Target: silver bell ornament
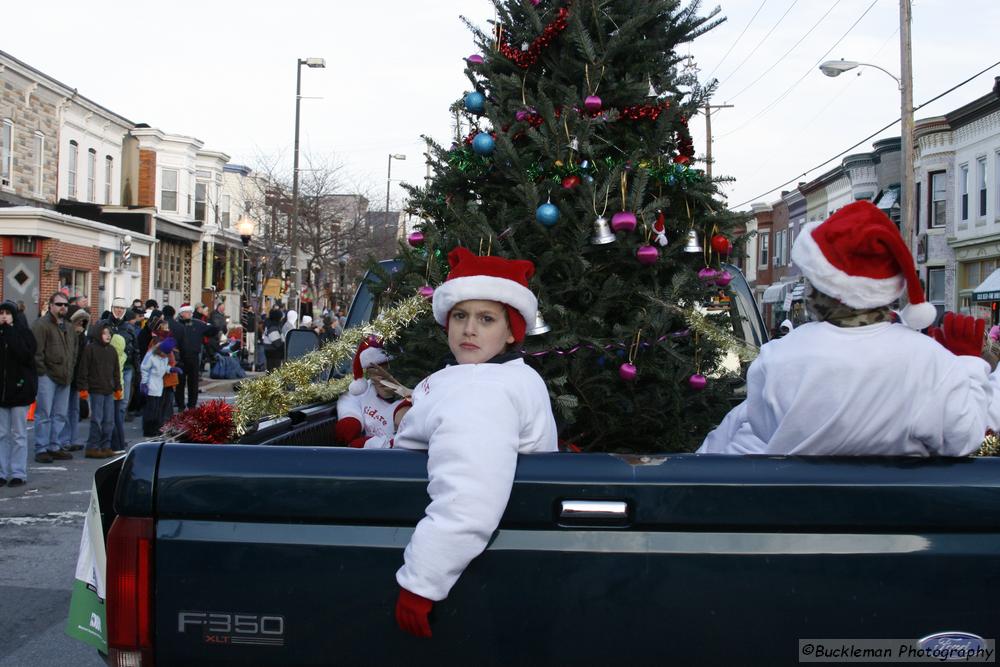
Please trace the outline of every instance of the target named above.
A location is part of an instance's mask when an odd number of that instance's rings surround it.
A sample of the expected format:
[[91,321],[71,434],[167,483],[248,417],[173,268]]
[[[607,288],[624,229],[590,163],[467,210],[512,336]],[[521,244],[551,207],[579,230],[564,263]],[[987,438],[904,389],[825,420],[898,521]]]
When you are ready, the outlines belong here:
[[684,252],[691,253],[703,253],[704,250],[700,241],[696,230],[692,229],[689,230],[686,244],[684,248]]
[[544,334],[550,331],[551,329],[544,320],[540,311],[541,310],[536,310],[536,314],[534,324],[530,329],[526,331],[526,336],[532,336]]
[[605,217],[601,216],[594,221],[594,232],[591,238],[592,245],[602,245],[614,242],[616,238],[615,234],[611,231],[608,221]]

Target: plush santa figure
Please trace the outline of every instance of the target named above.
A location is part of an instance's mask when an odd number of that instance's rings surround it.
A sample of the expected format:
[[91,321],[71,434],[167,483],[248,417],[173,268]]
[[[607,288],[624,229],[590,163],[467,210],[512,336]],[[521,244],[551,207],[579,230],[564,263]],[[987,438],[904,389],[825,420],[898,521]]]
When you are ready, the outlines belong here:
[[[937,310],[925,300],[911,256],[896,227],[884,213],[866,200],[844,206],[827,220],[806,225],[796,239],[791,256],[808,281],[805,306],[817,321],[804,324],[764,346],[747,373],[747,401],[736,407],[706,439],[698,453],[818,455],[968,455],[977,449],[988,426],[996,427],[989,365],[979,356],[983,343],[982,328],[951,326],[947,347],[916,331],[932,325]],[[909,304],[898,314],[903,323],[895,322],[889,307],[905,290]]]
[[404,563],[395,576],[401,588],[396,609],[397,624],[405,631],[424,638],[431,635],[428,615],[434,603],[445,598],[470,561],[483,551],[499,523],[510,495],[519,454],[557,451],[557,431],[545,382],[510,346],[523,340],[527,326],[534,323],[538,302],[527,284],[535,269],[529,261],[477,256],[462,247],[449,253],[451,271],[446,281],[433,292],[433,316],[447,331],[449,347],[457,362],[425,378],[413,391],[413,406],[404,416],[395,437],[395,447],[428,451],[429,504],[404,553]]
[[[357,448],[386,448],[392,446],[392,437],[395,431],[397,413],[410,405],[409,399],[398,397],[396,388],[386,386],[382,381],[384,375],[380,372],[391,359],[376,340],[368,339],[361,343],[353,359],[352,370],[354,379],[349,386],[349,390],[338,399],[337,410],[338,418],[334,430],[335,441]],[[376,377],[365,379],[366,370]]]

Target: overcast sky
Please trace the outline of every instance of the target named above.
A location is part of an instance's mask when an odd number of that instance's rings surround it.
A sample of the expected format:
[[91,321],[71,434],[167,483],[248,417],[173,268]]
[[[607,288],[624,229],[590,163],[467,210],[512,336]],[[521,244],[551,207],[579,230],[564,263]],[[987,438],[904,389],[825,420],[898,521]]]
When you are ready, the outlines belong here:
[[[3,23],[18,30],[5,30],[0,48],[133,121],[201,139],[207,148],[228,153],[234,162],[254,165],[259,155],[280,156],[291,166],[296,58],[324,57],[327,69],[303,69],[303,95],[322,98],[302,100],[301,150],[322,158],[332,156],[344,165],[346,179],[369,188],[374,209],[384,207],[387,154],[407,154],[406,162],[393,162],[393,177],[416,182],[424,177],[422,133],[447,142],[451,132],[447,107],[468,88],[461,59],[474,52],[473,39],[458,17],[463,14],[481,26],[493,16],[487,0],[383,0],[379,2],[231,0],[123,3],[106,0],[38,0],[32,3],[4,2]],[[690,45],[704,81],[716,76],[722,83],[712,103],[736,105],[713,113],[715,173],[737,179],[726,190],[731,206],[743,202],[825,160],[899,116],[899,95],[893,81],[875,69],[828,79],[813,66],[872,4],[870,0],[731,0],[720,5],[728,21]],[[995,30],[1000,23],[998,0],[913,0],[914,101],[917,105],[1000,59]],[[898,0],[874,0],[874,6],[826,57],[872,62],[899,74]],[[989,92],[999,67],[916,114],[918,118],[941,114]],[[704,125],[698,118],[691,123],[699,156],[705,151]],[[802,39],[801,43],[757,82],[752,82]],[[787,95],[768,112],[758,113],[783,94]]]

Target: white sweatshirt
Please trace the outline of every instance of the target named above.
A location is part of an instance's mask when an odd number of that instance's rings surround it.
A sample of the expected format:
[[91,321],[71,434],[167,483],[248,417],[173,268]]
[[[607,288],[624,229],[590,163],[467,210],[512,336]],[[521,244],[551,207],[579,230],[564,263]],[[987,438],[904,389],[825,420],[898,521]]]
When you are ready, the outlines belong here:
[[809,323],[764,346],[748,371],[748,395],[707,438],[697,453],[808,455],[866,455],[965,456],[977,450],[988,427],[997,427],[994,385],[987,363],[979,358],[954,355],[931,338],[899,324],[883,323],[860,327],[838,327],[828,323]]
[[511,491],[519,453],[557,452],[557,433],[548,393],[542,378],[520,358],[501,364],[452,365],[425,378],[413,391],[413,406],[403,418],[395,440],[395,448],[428,449],[428,492],[431,500],[404,553],[404,564],[395,575],[401,587],[431,600],[443,600],[471,560],[482,553],[504,513]]

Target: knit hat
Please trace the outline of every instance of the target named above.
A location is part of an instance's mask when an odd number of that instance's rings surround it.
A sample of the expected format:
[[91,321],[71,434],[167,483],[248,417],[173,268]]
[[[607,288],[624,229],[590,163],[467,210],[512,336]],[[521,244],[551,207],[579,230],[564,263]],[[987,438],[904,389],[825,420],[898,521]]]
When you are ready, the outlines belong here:
[[164,355],[170,354],[176,347],[176,339],[170,337],[163,340],[157,345],[157,349]]
[[182,304],[178,310],[178,314],[185,313],[185,312],[192,313],[194,312],[194,307],[188,303]]
[[526,328],[534,325],[537,312],[537,299],[528,287],[528,282],[534,274],[535,268],[532,262],[525,260],[514,260],[491,256],[477,256],[466,248],[458,247],[451,251],[448,257],[451,270],[445,282],[434,291],[432,307],[436,322],[446,327],[449,313],[456,304],[468,300],[488,300],[500,302],[506,306],[512,334],[516,341],[523,340]]
[[911,329],[920,330],[932,324],[937,316],[936,308],[927,301],[917,276],[912,256],[895,225],[884,213],[868,201],[857,201],[840,209],[826,220],[806,225],[796,239],[791,253],[792,259],[816,289],[852,308],[865,309],[888,306],[906,290],[909,303],[899,315]]
[[393,359],[381,348],[381,342],[370,336],[360,344],[353,360],[352,369],[354,379],[349,386],[349,392],[354,395],[364,394],[368,387],[368,383],[364,378],[364,370],[373,366],[385,363]]
[[115,297],[112,302],[112,308],[116,308],[119,307],[123,308],[127,308],[127,305],[125,299],[121,297]]
[[4,300],[6,301],[0,302],[0,310],[4,310],[10,312],[12,316],[17,316],[17,306],[14,302],[9,300]]

